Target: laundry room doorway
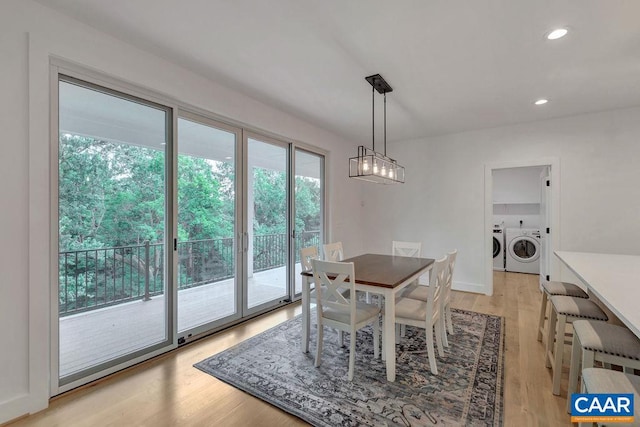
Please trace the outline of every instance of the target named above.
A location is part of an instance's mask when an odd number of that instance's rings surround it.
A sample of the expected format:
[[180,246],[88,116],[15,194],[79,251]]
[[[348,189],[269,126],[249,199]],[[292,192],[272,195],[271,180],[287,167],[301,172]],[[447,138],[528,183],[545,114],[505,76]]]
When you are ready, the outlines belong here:
[[555,159],[544,159],[540,160],[489,164],[485,165],[485,247],[486,256],[485,281],[487,293],[492,295],[494,272],[510,272],[540,275],[540,283],[551,278],[559,276],[559,266],[552,256],[554,248],[559,247],[559,161]]

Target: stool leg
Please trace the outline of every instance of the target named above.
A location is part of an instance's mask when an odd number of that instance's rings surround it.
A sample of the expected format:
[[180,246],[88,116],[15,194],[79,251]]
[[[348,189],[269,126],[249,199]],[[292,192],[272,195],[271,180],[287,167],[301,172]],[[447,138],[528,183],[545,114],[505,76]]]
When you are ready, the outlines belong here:
[[[557,318],[556,311],[552,305],[551,312],[549,318],[547,340],[545,351],[545,365],[548,369],[552,367],[551,360],[553,353],[553,349],[555,334],[556,324]],[[564,334],[563,337],[564,340]]]
[[[593,427],[593,423],[581,422],[577,425],[580,427]],[[588,391],[586,389],[584,382],[582,382],[580,392],[583,394],[588,393]],[[570,403],[569,404],[570,406]]]
[[564,346],[564,338],[566,322],[566,316],[561,313],[558,317],[556,331],[553,369],[553,389],[552,391],[554,395],[559,395],[562,375]]
[[571,394],[577,392],[577,387],[579,372],[581,371],[580,366],[581,358],[581,354],[582,347],[577,334],[574,333],[572,343],[571,360],[570,365],[569,382],[567,394],[567,412],[570,413],[571,411]]
[[547,293],[543,291],[541,306],[539,321],[538,328],[537,339],[538,341],[542,341],[543,336],[543,332],[546,314],[547,305],[548,297]]

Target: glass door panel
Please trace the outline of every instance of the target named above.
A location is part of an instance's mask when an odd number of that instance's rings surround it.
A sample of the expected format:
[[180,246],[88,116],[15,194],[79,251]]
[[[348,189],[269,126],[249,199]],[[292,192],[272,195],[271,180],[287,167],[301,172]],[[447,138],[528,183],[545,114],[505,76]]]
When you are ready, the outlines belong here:
[[249,137],[247,141],[247,216],[248,232],[246,236],[247,254],[247,292],[246,305],[248,310],[265,308],[289,298],[288,275],[289,243],[288,234],[288,145],[280,145],[276,142]]
[[169,329],[171,294],[167,288],[166,217],[167,148],[170,144],[172,119],[170,109],[130,96],[69,78],[60,78],[58,89],[59,115],[58,131],[58,319],[58,373],[60,385],[67,384],[170,344],[173,336]]
[[214,323],[223,323],[239,316],[239,307],[236,253],[236,145],[239,139],[239,131],[199,120],[195,121],[179,118],[178,123],[178,250],[178,332],[210,329]]
[[295,246],[295,272],[294,276],[295,290],[295,295],[301,295],[302,286],[300,273],[301,269],[299,257],[299,248],[314,246],[318,248],[318,253],[322,254],[321,246],[323,231],[324,179],[323,175],[324,165],[324,156],[296,148],[295,153],[295,187],[294,192],[295,222],[294,226]]

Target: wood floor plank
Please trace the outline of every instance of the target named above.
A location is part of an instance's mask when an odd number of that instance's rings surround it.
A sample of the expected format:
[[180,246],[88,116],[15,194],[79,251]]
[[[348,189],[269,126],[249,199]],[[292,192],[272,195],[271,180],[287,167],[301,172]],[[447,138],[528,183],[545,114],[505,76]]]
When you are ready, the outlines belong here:
[[[48,410],[12,422],[11,427],[32,426],[120,426],[125,425],[148,426],[193,426],[214,425],[237,426],[253,425],[268,426],[298,426],[306,423],[282,411],[226,384],[196,369],[191,365],[301,313],[300,304],[293,304],[285,308],[269,313],[249,322],[192,343],[179,349],[53,399]],[[505,355],[504,426],[570,426],[569,416],[565,410],[566,377],[563,381],[562,397],[551,395],[551,373],[544,365],[544,347],[535,338],[541,295],[538,289],[538,276],[522,274],[495,272],[494,277],[494,296],[488,296],[454,291],[451,304],[457,308],[504,316],[506,321]]]

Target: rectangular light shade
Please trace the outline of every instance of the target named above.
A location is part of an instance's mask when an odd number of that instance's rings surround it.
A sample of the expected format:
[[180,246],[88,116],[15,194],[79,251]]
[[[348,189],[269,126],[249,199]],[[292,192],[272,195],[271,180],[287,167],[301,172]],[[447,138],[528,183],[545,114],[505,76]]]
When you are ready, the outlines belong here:
[[398,165],[396,161],[379,153],[367,148],[363,146],[358,146],[358,156],[349,159],[349,177],[382,184],[391,184],[404,183],[405,175],[404,166]]

